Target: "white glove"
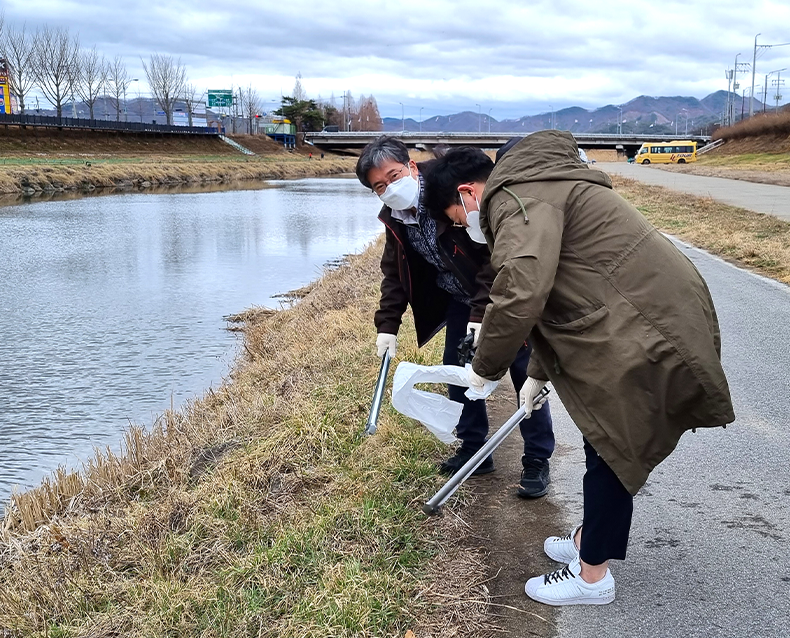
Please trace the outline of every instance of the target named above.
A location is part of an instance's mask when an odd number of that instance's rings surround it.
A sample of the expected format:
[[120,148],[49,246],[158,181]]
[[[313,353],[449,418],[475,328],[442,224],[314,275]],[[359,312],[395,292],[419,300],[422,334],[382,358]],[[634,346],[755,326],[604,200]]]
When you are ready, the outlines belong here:
[[478,393],[483,393],[486,384],[491,382],[475,373],[470,365],[466,366],[469,387],[473,390]]
[[[520,391],[519,395],[520,405],[526,405],[526,418],[530,417],[533,410],[533,401],[548,382],[528,377]],[[536,410],[540,410],[547,399],[544,396],[534,408]]]
[[473,347],[476,347],[478,344],[479,337],[482,324],[477,322],[469,322],[467,326],[467,335],[474,330],[474,336]]
[[393,358],[397,351],[397,339],[396,335],[385,333],[379,333],[377,337],[376,344],[378,355],[379,357],[383,357],[384,353],[388,351],[391,358]]

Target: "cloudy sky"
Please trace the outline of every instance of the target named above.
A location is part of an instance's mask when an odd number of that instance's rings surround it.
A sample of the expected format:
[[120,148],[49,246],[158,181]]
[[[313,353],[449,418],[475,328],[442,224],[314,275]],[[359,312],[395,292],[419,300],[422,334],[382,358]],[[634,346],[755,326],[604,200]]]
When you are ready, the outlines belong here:
[[[193,82],[203,88],[228,88],[232,85],[254,85],[271,109],[283,94],[291,94],[297,72],[309,97],[374,94],[383,116],[422,118],[466,110],[488,112],[497,120],[577,105],[589,108],[622,103],[638,95],[691,95],[699,98],[727,86],[724,73],[740,52],[740,61],[751,62],[755,34],[761,33],[757,44],[790,43],[790,2],[727,0],[538,1],[352,0],[229,0],[167,0],[154,3],[113,2],[106,0],[1,0],[7,24],[35,27],[45,23],[78,31],[82,44],[96,47],[107,56],[123,55],[133,77],[144,78],[140,59],[155,51],[181,57]],[[756,85],[763,84],[763,73],[790,65],[790,46],[759,50]]]

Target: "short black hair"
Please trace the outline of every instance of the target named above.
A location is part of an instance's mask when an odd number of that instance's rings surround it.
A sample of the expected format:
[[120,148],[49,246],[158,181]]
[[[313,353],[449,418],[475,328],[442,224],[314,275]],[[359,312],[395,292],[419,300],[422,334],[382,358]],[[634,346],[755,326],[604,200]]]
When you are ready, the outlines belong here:
[[380,136],[377,139],[365,146],[357,162],[355,172],[360,182],[367,188],[372,188],[371,184],[368,178],[368,174],[371,169],[380,166],[385,160],[393,160],[403,164],[408,164],[410,158],[408,149],[404,143],[399,140],[389,136]]
[[480,149],[472,147],[459,147],[449,151],[442,157],[436,160],[432,169],[425,177],[425,185],[424,204],[431,211],[445,211],[449,206],[459,203],[458,185],[473,182],[486,182],[494,167],[493,161]]

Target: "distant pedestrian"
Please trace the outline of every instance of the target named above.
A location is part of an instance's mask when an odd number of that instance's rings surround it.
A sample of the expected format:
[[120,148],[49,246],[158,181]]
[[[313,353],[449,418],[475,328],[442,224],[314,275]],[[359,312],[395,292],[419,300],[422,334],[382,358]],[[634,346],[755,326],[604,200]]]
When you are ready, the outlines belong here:
[[310,152],[309,154],[309,158],[311,161],[312,157],[312,152]]
[[320,159],[324,159],[324,152],[321,152],[320,157]]

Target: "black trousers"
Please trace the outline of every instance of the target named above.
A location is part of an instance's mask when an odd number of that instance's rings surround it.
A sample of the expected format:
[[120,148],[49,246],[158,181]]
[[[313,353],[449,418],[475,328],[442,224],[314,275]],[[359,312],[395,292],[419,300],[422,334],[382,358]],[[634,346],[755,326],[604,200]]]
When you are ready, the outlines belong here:
[[[475,452],[485,443],[488,434],[489,426],[485,400],[471,401],[465,397],[466,388],[448,385],[449,398],[464,405],[463,411],[456,429],[456,434],[461,441],[463,450]],[[522,420],[519,425],[524,444],[524,458],[529,459],[550,459],[555,447],[555,441],[549,403],[547,401],[540,410],[533,411],[531,418]],[[447,365],[458,365],[458,347],[465,336],[470,314],[470,307],[453,299],[449,305],[446,317],[446,330],[443,363]],[[527,368],[531,349],[522,346],[509,370],[516,390],[516,399],[518,402],[518,393],[527,379]]]
[[625,488],[616,475],[585,438],[584,445],[586,460],[586,472],[583,479],[584,510],[580,557],[586,564],[599,565],[610,559],[625,559],[633,511],[633,497]]

